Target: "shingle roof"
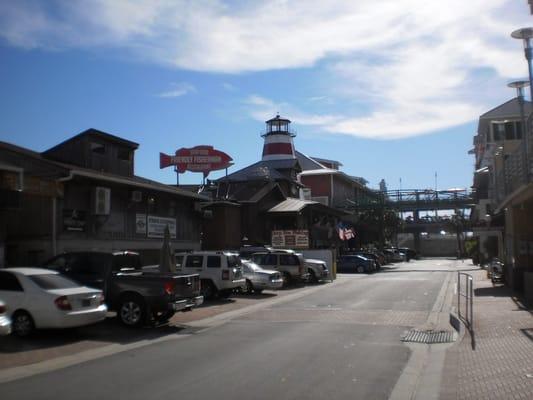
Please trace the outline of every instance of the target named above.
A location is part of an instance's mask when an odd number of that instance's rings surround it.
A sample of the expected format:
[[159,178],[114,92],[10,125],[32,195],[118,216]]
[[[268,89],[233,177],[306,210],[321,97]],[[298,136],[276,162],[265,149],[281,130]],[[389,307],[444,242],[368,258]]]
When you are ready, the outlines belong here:
[[137,149],[139,146],[139,144],[117,136],[99,130],[92,128],[90,128],[72,137],[71,137],[47,150],[42,153],[46,155],[46,153],[52,152],[61,147],[65,144],[72,141],[84,136],[94,137],[98,137],[103,139],[109,142],[111,142],[132,148],[133,149]]
[[180,196],[202,200],[207,200],[208,197],[197,194],[158,182],[138,176],[134,176],[130,177],[102,172],[52,160],[46,158],[40,153],[5,142],[0,142],[0,149],[5,149],[40,161],[48,165],[63,169],[63,173],[69,173],[73,175],[99,180],[140,187],[157,191],[162,191]]
[[285,180],[289,179],[277,170],[294,168],[298,170],[301,170],[297,159],[288,159],[286,160],[276,160],[260,161],[219,179],[216,181],[221,182],[229,181],[240,182],[258,180]]
[[296,156],[301,167],[303,171],[321,169],[326,167],[311,157],[308,156],[298,151],[296,151]]

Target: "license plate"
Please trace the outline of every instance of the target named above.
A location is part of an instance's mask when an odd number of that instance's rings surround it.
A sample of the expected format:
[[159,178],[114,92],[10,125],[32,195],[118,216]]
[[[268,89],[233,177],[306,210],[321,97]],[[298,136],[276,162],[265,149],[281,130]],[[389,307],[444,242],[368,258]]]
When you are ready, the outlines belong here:
[[83,299],[82,302],[82,307],[90,307],[91,303],[91,299]]

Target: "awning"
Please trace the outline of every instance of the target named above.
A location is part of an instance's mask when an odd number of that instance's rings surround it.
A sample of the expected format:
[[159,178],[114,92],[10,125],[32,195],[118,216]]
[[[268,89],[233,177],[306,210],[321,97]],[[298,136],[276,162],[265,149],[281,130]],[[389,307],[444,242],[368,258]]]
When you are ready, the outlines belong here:
[[331,215],[341,217],[351,214],[345,211],[333,208],[325,205],[319,202],[310,200],[303,200],[296,198],[287,198],[287,199],[279,203],[270,209],[269,208],[268,213],[273,213],[282,214],[297,213],[301,211],[306,208],[311,208],[322,213]]
[[317,204],[321,204],[317,202],[309,200],[302,200],[295,198],[287,198],[287,199],[279,203],[267,211],[270,213],[291,213],[298,212],[310,205]]

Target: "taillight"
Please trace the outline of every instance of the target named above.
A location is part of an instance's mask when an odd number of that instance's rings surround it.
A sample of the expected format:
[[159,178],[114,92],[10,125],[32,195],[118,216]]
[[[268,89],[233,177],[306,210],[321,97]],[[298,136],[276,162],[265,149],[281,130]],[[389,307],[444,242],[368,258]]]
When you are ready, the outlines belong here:
[[173,294],[175,287],[175,282],[173,281],[169,281],[164,284],[164,290],[166,294],[171,295]]
[[230,272],[229,270],[222,270],[222,280],[229,280]]
[[105,302],[105,298],[103,294],[100,294],[99,301],[99,305],[103,305]]
[[62,297],[58,297],[55,301],[55,305],[61,310],[67,311],[72,309],[71,305],[67,297],[68,296],[60,296]]

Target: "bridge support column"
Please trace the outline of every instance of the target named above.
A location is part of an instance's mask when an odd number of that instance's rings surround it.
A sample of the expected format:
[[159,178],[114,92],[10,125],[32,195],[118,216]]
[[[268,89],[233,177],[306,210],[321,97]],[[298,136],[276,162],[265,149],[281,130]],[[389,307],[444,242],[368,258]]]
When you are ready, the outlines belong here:
[[413,234],[414,240],[414,249],[419,255],[420,253],[421,246],[420,241],[420,233],[419,231],[415,231]]

